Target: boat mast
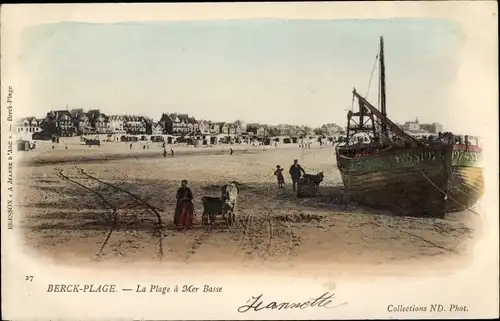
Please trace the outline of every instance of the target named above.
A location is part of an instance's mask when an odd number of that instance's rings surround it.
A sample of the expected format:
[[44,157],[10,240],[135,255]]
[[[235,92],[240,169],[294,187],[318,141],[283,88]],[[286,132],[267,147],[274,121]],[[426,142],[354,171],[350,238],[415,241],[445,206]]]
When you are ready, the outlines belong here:
[[357,93],[355,89],[353,89],[353,95],[358,99],[360,106],[366,108],[382,122],[382,124],[389,128],[392,132],[396,134],[400,137],[408,141],[416,144],[425,146],[426,145],[422,142],[407,134],[388,118],[382,114],[379,110],[369,103],[367,100]]
[[[386,105],[386,94],[385,71],[384,48],[384,43],[382,35],[380,38],[380,61],[379,59],[380,67],[380,106],[382,115],[385,117],[387,116]],[[382,123],[381,129],[382,133],[382,135],[385,139],[387,136],[387,127],[385,123]]]

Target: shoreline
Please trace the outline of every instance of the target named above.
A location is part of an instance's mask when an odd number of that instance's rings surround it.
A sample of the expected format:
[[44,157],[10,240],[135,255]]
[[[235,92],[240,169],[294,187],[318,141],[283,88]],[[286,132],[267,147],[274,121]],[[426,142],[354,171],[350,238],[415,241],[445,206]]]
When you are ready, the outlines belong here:
[[[276,147],[270,145],[266,146],[236,145],[217,145],[208,147],[206,146],[201,147],[168,145],[166,147],[168,153],[166,157],[163,156],[163,149],[161,146],[149,145],[153,148],[143,149],[127,149],[129,144],[111,145],[106,144],[99,147],[84,147],[84,145],[75,145],[79,148],[48,150],[40,152],[41,146],[34,152],[16,152],[23,153],[18,159],[17,164],[27,166],[39,166],[55,164],[74,164],[83,163],[102,162],[125,159],[161,158],[172,159],[179,156],[183,157],[190,156],[208,156],[225,155],[230,156],[230,149],[232,148],[234,153],[233,156],[242,155],[254,154],[286,149],[296,149],[303,152],[304,149],[295,144],[283,145]],[[315,150],[320,149],[319,146],[312,146],[309,150]],[[170,156],[170,149],[174,149],[174,156]],[[331,147],[327,145],[321,148],[321,149]]]

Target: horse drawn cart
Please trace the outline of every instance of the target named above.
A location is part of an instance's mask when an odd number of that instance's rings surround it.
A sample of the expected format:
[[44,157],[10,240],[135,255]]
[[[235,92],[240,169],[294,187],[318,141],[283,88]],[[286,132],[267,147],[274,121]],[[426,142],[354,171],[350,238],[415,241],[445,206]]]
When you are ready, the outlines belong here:
[[319,173],[315,175],[311,174],[304,174],[304,176],[299,179],[297,186],[297,197],[316,197],[319,190],[319,185],[323,180],[324,177],[323,172],[319,172]]
[[84,145],[91,147],[89,146],[100,146],[100,140],[98,138],[94,139],[90,139],[82,137],[81,138],[82,141],[83,139]]
[[215,223],[217,216],[221,216],[224,221],[229,228],[235,223],[235,214],[232,206],[228,202],[223,199],[219,197],[203,197],[202,200],[203,207],[204,209],[202,215],[202,225],[206,227],[207,226],[211,226]]

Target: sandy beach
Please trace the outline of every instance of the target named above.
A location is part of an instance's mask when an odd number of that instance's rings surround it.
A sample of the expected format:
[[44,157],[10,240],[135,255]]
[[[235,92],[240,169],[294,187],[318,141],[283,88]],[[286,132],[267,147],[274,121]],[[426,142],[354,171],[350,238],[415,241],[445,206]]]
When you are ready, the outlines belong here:
[[[229,155],[230,146],[196,147],[169,146],[176,151],[174,156],[163,157],[161,144],[151,144],[147,150],[136,143],[132,151],[126,143],[105,143],[100,147],[85,147],[77,143],[63,143],[52,149],[50,143],[43,143],[34,151],[16,154],[21,158],[15,172],[16,204],[19,217],[18,225],[24,230],[26,246],[35,253],[60,263],[70,264],[174,262],[183,263],[207,263],[224,265],[300,267],[305,264],[339,264],[363,266],[390,266],[438,263],[445,264],[468,255],[473,239],[479,235],[480,217],[470,212],[448,214],[444,220],[404,217],[354,204],[345,204],[342,195],[343,189],[332,146],[314,146],[310,149],[300,149],[297,145],[273,147],[232,146],[235,154]],[[234,180],[240,183],[241,189],[236,210],[237,224],[230,229],[220,220],[210,232],[201,226],[202,196],[219,196],[221,184]],[[278,164],[287,170],[296,157],[308,173],[324,172],[325,177],[317,198],[298,198],[292,193],[291,182],[287,173],[285,189],[278,189],[273,171]],[[195,197],[194,203],[196,215],[194,229],[186,232],[176,231],[172,225],[176,191],[182,179],[187,179]]]

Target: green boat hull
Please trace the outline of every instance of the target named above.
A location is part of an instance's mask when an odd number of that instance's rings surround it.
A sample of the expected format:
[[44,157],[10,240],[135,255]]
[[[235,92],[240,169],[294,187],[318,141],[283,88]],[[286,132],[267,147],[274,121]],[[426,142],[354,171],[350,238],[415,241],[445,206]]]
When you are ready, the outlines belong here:
[[484,190],[484,184],[482,170],[478,165],[481,160],[481,151],[454,150],[454,146],[448,145],[431,149],[422,147],[386,152],[352,158],[343,157],[337,152],[337,162],[348,197],[361,203],[375,207],[386,207],[401,215],[436,217],[444,217],[444,213],[464,210],[474,205],[482,195]]

